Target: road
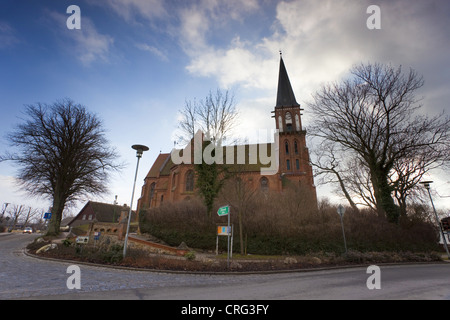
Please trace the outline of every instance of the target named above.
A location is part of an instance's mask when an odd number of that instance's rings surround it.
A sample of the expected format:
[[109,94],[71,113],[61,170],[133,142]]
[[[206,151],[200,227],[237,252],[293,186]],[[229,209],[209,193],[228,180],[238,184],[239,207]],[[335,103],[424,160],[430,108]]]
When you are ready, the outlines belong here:
[[385,266],[380,266],[380,276],[379,281],[381,288],[369,290],[366,284],[368,279],[372,274],[367,272],[367,267],[332,270],[270,274],[234,275],[206,275],[176,274],[157,272],[123,270],[110,268],[80,265],[80,289],[68,289],[67,282],[72,273],[67,273],[67,268],[72,264],[62,262],[37,259],[23,254],[23,248],[33,239],[34,235],[22,234],[0,235],[0,299],[134,299],[157,300],[255,300],[342,299],[450,299],[450,263]]

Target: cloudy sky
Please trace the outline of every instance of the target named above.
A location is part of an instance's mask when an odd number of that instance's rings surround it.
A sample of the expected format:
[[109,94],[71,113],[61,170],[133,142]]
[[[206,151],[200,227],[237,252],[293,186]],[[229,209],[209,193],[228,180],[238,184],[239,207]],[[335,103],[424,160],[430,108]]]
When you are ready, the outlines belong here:
[[[136,158],[130,146],[137,143],[148,145],[150,149],[142,158],[136,195],[139,196],[143,179],[159,152],[169,152],[174,144],[178,110],[182,109],[185,101],[204,98],[211,89],[229,89],[234,92],[240,116],[239,137],[252,140],[257,129],[273,129],[275,125],[270,112],[275,106],[279,58],[281,50],[297,100],[303,107],[322,83],[338,80],[357,62],[383,62],[414,69],[425,77],[425,85],[421,90],[425,112],[433,116],[447,109],[450,96],[449,48],[450,42],[450,2],[443,0],[388,1],[376,0],[294,0],[290,1],[254,0],[83,0],[1,0],[0,5],[0,153],[9,148],[5,136],[21,119],[25,104],[48,103],[67,97],[83,105],[103,119],[108,138],[128,167],[112,178],[109,194],[97,199],[112,203],[116,194],[120,203],[130,203]],[[0,202],[48,207],[49,201],[28,198],[15,188],[13,182],[16,169],[11,163],[0,163]],[[450,184],[448,176],[437,173],[428,177],[435,181],[434,187],[440,196],[436,200],[438,206],[450,208]],[[81,29],[68,29],[66,23],[72,14],[66,12],[69,5],[77,5],[81,11]],[[371,15],[366,9],[371,5],[379,6],[381,14],[381,29],[369,29],[366,24]],[[303,122],[306,128],[313,120],[305,108]],[[319,196],[329,196],[329,189],[319,188]]]

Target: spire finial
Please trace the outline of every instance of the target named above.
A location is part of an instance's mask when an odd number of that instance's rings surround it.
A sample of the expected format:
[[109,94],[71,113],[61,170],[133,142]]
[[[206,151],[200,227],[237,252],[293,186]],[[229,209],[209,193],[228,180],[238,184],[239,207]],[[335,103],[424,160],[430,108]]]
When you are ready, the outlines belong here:
[[282,58],[282,52],[283,51],[279,50],[280,58]]

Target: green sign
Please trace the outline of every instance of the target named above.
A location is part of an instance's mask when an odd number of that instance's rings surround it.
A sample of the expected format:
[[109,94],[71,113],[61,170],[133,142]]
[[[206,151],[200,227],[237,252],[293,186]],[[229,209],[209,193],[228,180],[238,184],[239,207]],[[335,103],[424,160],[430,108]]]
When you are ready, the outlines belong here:
[[217,214],[220,216],[225,216],[229,214],[229,206],[222,206],[224,207],[220,207],[218,210]]

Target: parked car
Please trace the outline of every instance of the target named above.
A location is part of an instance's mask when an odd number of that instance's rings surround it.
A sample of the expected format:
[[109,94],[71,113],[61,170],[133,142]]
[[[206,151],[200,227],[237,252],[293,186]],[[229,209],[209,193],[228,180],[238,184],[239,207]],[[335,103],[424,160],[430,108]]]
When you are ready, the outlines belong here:
[[29,234],[33,233],[33,229],[30,227],[25,227],[23,231],[23,233],[31,233]]

